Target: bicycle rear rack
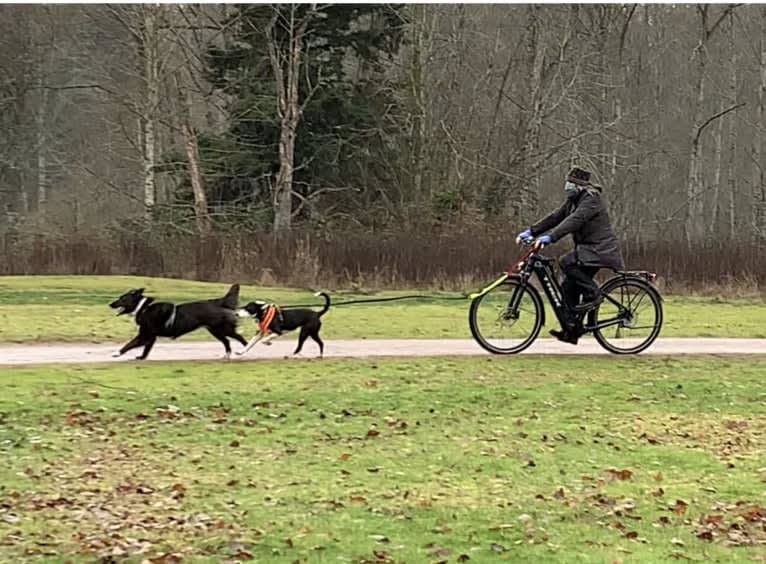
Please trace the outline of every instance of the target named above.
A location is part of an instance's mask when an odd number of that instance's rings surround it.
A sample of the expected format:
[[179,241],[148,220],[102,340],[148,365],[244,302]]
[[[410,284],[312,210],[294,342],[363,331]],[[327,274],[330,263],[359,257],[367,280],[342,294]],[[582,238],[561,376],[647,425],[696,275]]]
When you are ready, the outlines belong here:
[[653,282],[657,277],[656,273],[651,272],[643,270],[630,270],[628,271],[616,271],[619,275],[624,276],[633,276],[638,277],[644,279],[649,282]]

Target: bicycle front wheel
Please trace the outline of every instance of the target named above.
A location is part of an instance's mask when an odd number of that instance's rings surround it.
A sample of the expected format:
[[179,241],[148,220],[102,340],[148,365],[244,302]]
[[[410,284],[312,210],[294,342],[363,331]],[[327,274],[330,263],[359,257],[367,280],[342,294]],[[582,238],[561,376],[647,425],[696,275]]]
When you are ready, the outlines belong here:
[[522,285],[521,281],[515,278],[510,278],[501,284],[474,299],[471,304],[469,312],[469,323],[472,335],[481,347],[494,354],[516,354],[529,347],[539,334],[543,324],[543,304],[539,294],[533,286],[526,284]]

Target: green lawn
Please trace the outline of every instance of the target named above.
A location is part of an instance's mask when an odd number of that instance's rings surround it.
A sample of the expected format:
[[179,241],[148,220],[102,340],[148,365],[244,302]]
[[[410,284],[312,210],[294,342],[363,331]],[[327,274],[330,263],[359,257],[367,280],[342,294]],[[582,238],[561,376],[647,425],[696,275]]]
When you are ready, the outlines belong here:
[[762,562],[766,537],[766,445],[766,393],[763,386],[763,359],[549,358],[490,358],[480,359],[367,360],[168,364],[4,369],[0,378],[0,445],[5,459],[0,471],[0,561],[82,561],[179,562],[218,562],[251,559],[261,562],[722,562]]
[[[70,277],[37,276],[33,277],[0,277],[0,341],[13,342],[46,341],[117,341],[126,339],[136,331],[132,321],[125,317],[117,318],[107,304],[131,287],[146,287],[147,293],[159,299],[177,302],[221,296],[227,289],[228,285],[165,279],[130,277]],[[469,301],[408,300],[397,302],[339,307],[326,315],[323,335],[329,338],[470,338],[467,320]],[[669,296],[665,302],[665,324],[661,336],[766,337],[766,309],[762,301],[744,300],[723,301],[719,299]],[[264,288],[244,286],[241,293],[241,303],[255,299],[274,301],[279,304],[321,304],[321,298],[315,298],[310,290]],[[363,294],[327,290],[336,301],[359,298],[373,298],[418,293],[433,297],[459,295],[452,293],[406,291]],[[207,332],[197,332],[186,339],[209,339]],[[250,323],[242,331],[248,336],[253,330]],[[547,319],[555,319],[550,312]]]

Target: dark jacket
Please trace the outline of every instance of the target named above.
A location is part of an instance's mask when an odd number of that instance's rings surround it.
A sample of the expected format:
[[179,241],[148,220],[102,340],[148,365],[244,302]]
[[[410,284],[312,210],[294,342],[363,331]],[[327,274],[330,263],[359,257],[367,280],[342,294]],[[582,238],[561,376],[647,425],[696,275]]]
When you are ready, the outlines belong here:
[[606,202],[599,189],[591,187],[581,191],[575,196],[569,199],[558,209],[531,227],[532,236],[538,236],[548,231],[554,243],[569,234],[573,235],[576,256],[579,262],[585,266],[604,267],[623,269],[624,265],[616,236],[611,226]]

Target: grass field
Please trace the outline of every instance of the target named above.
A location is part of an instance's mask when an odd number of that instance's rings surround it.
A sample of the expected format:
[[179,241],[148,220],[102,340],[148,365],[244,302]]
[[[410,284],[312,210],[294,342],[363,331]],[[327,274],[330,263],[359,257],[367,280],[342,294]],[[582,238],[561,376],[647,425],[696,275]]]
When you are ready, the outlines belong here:
[[84,561],[217,562],[253,559],[260,562],[742,562],[765,561],[766,541],[766,393],[763,386],[763,359],[656,359],[494,358],[481,359],[426,359],[414,361],[311,361],[222,364],[211,363],[5,369],[0,376],[0,446],[5,456],[0,472],[0,561]]
[[[152,279],[133,277],[71,277],[37,276],[33,277],[0,277],[0,341],[11,342],[52,341],[86,341],[99,342],[124,340],[134,333],[134,325],[129,318],[115,316],[107,304],[131,287],[146,287],[147,293],[159,299],[178,302],[219,296],[225,293],[227,285],[165,279]],[[470,338],[467,321],[468,301],[409,300],[398,302],[340,307],[327,314],[323,335],[329,338]],[[710,298],[667,296],[665,303],[665,321],[661,336],[750,337],[766,337],[766,308],[761,300],[725,300]],[[274,301],[279,304],[321,304],[308,290],[264,288],[243,286],[240,303],[255,299]],[[387,297],[421,292],[382,292],[363,295],[329,290],[335,301],[359,298]],[[209,340],[210,336],[203,330],[184,338]],[[432,297],[458,295],[454,293],[422,292]],[[247,322],[242,332],[249,337],[255,328]]]

